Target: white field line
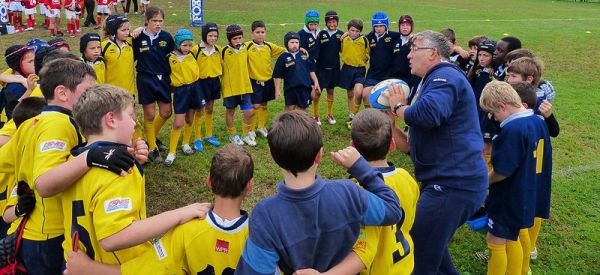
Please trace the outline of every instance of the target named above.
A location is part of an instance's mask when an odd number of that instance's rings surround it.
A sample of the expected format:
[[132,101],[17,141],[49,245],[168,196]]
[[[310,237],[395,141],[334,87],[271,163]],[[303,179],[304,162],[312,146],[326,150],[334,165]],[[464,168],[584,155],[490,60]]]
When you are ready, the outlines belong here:
[[557,177],[561,178],[570,176],[577,173],[582,173],[591,171],[595,170],[600,172],[600,162],[596,163],[593,163],[585,165],[568,166],[556,171],[554,171],[552,176],[555,178]]
[[[455,19],[423,20],[419,20],[419,22],[534,22],[557,21],[600,21],[600,17],[598,18],[534,18],[512,19]],[[302,26],[305,24],[301,22],[286,22],[284,23],[268,23],[265,25],[274,26],[280,26],[295,25]],[[366,26],[372,24],[366,20],[364,23]],[[250,26],[250,24],[238,24],[241,26]],[[391,20],[390,24],[396,24],[397,22]]]

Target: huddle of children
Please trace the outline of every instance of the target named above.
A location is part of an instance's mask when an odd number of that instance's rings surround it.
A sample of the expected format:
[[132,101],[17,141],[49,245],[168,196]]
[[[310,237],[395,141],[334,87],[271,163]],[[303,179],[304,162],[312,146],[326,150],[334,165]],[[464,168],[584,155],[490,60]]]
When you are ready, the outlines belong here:
[[[406,68],[413,22],[411,16],[400,17],[399,33],[389,31],[388,15],[378,12],[372,17],[373,31],[364,37],[362,20],[349,20],[347,34],[338,30],[339,15],[331,10],[325,16],[327,30],[318,31],[319,14],[308,10],[302,31],[285,33],[283,48],[265,40],[266,27],[263,21],[252,22],[252,41],[243,42],[243,29],[236,24],[226,27],[228,46],[217,47],[218,25],[209,22],[202,27],[202,42],[194,46],[194,35],[187,29],[179,29],[173,37],[162,29],[164,12],[156,7],[147,8],[145,26],[131,31],[127,17],[112,14],[105,20],[105,40],[93,32],[81,36],[79,61],[69,54],[47,57],[69,46],[62,40],[45,43],[35,40],[8,48],[5,55],[10,70],[0,77],[6,84],[1,99],[9,121],[1,131],[2,177],[9,195],[4,208],[4,221],[12,222],[10,233],[14,232],[24,216],[29,215],[21,256],[30,273],[49,274],[60,272],[63,254],[68,274],[159,272],[235,272],[239,274],[312,273],[304,268],[343,274],[411,274],[414,264],[410,234],[419,191],[416,182],[406,171],[387,162],[387,154],[396,147],[392,134],[395,127],[386,114],[370,108],[358,113],[362,101],[368,107],[367,95],[375,84],[392,76],[402,79],[414,87],[419,82]],[[537,256],[536,242],[542,219],[549,219],[551,172],[551,136],[557,136],[559,128],[550,103],[555,94],[550,83],[541,79],[542,63],[514,37],[505,37],[496,44],[482,35],[469,40],[469,52],[455,46],[452,60],[467,73],[480,106],[479,115],[483,138],[489,143],[484,152],[490,162],[490,194],[485,206],[489,217],[487,242],[490,253],[488,274],[529,272],[529,259]],[[183,127],[182,152],[188,154],[203,150],[203,143],[221,146],[213,133],[213,103],[222,96],[226,110],[225,119],[231,143],[214,154],[207,183],[216,196],[214,205],[195,204],[146,219],[143,171],[138,161],[149,159],[172,165]],[[348,105],[353,147],[330,153],[334,161],[344,167],[357,182],[323,180],[316,172],[323,155],[318,102],[322,89],[327,89],[327,121],[333,125],[333,88],[338,86],[348,90]],[[277,194],[256,204],[251,217],[240,209],[242,200],[252,191],[253,159],[240,145],[256,146],[256,132],[267,139],[273,160],[283,169],[283,181],[277,185]],[[166,159],[162,159],[157,135],[174,108],[175,114]],[[278,116],[267,131],[267,102],[280,98],[282,81],[286,112]],[[133,107],[136,96],[143,107],[146,144],[141,141],[142,131]],[[238,133],[233,121],[236,107],[243,111],[242,136]],[[55,259],[47,262],[31,251],[42,245]],[[48,105],[29,106],[29,98],[45,97]],[[33,193],[17,192],[17,182],[25,182]],[[454,45],[454,31],[448,29],[442,31]],[[313,102],[313,116],[293,110],[305,110]],[[47,129],[65,129],[53,134]],[[278,58],[272,68],[271,58]],[[41,217],[54,217],[52,222]]]

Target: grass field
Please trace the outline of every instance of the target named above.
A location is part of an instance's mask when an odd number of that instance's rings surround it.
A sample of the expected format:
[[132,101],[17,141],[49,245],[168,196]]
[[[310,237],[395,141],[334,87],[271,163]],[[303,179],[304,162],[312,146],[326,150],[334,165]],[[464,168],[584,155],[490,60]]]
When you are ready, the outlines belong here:
[[[445,0],[439,1],[277,1],[256,0],[252,1],[205,1],[205,19],[221,25],[220,45],[225,44],[224,26],[233,23],[241,24],[249,38],[249,25],[253,20],[262,19],[268,24],[267,40],[282,44],[283,34],[291,30],[298,31],[302,26],[304,10],[316,9],[322,14],[333,8],[340,14],[341,28],[350,18],[362,18],[367,23],[374,11],[385,10],[393,21],[403,14],[411,14],[416,21],[415,30],[453,28],[457,34],[458,43],[465,47],[469,38],[475,35],[484,34],[496,40],[506,35],[513,35],[522,39],[524,47],[532,49],[544,60],[546,68],[544,77],[552,82],[557,91],[557,97],[554,103],[556,114],[562,129],[559,137],[553,140],[554,158],[552,218],[544,224],[539,242],[540,257],[532,264],[533,273],[548,274],[600,274],[600,226],[600,138],[597,134],[600,130],[600,64],[600,4],[556,1],[529,1],[507,0],[501,2],[488,0],[476,1]],[[180,153],[173,167],[152,164],[146,165],[148,205],[151,214],[181,206],[191,202],[212,200],[212,196],[204,183],[213,149],[209,147],[205,152],[188,157]],[[265,139],[257,138],[259,146],[250,149],[255,159],[255,192],[245,202],[244,207],[249,210],[258,201],[274,192],[274,186],[281,176],[277,167],[270,157]],[[474,253],[485,249],[484,236],[470,231],[463,227],[457,233],[451,247],[453,258],[459,270],[464,273],[483,274],[487,264],[474,258]],[[327,152],[345,147],[349,141],[349,132],[343,122],[347,114],[345,106],[345,92],[340,90],[336,95],[335,113],[339,124],[331,126],[325,123],[322,127]],[[167,14],[165,28],[172,33],[178,28],[187,26],[188,3],[182,0],[153,0],[152,4],[163,7]],[[49,38],[47,30],[0,37],[0,48],[3,52],[11,44],[24,42],[31,37]],[[345,171],[326,158],[319,170],[325,178],[346,177]],[[226,141],[223,112],[220,101],[216,104],[215,131],[222,141]],[[412,165],[408,157],[399,153],[392,153],[390,159],[399,166],[412,172]],[[270,103],[271,116],[283,109],[282,102]],[[169,129],[164,126],[160,138],[167,143]],[[141,17],[131,15],[134,27],[142,24]],[[78,51],[78,39],[68,39],[74,51]],[[196,39],[200,39],[200,29],[193,29]],[[321,113],[325,113],[325,99],[322,98]],[[241,129],[241,116],[237,114],[238,129]],[[6,68],[5,63],[0,63],[0,68]],[[397,30],[397,22],[391,28]]]

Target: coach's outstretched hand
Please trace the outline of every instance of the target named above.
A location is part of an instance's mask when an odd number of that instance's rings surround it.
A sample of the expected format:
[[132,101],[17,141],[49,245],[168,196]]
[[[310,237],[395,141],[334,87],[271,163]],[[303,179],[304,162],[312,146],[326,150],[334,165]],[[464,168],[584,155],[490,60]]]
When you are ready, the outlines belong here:
[[359,152],[354,148],[355,147],[349,146],[344,149],[340,150],[336,152],[331,152],[331,156],[334,161],[335,162],[340,165],[347,169],[349,169],[361,156]]
[[98,167],[106,169],[111,171],[122,176],[127,175],[128,172],[130,172],[134,164],[134,160],[133,156],[129,153],[126,146],[116,145],[110,145],[106,146],[102,146],[94,147],[89,150],[87,154],[87,163],[88,167]]

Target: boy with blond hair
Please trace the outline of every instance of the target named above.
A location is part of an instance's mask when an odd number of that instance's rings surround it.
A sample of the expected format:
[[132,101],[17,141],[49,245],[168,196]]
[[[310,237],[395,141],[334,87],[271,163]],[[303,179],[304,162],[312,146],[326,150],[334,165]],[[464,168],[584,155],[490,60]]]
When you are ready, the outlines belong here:
[[492,115],[494,119],[500,122],[501,131],[493,141],[491,162],[493,169],[489,174],[489,194],[486,204],[489,219],[488,224],[487,245],[490,252],[490,259],[488,263],[488,274],[518,274],[522,273],[523,253],[519,237],[520,229],[532,227],[536,209],[536,173],[542,173],[544,156],[548,148],[544,146],[545,141],[549,139],[548,131],[543,121],[522,105],[522,101],[517,93],[508,83],[497,81],[491,81],[484,89],[480,99],[481,108]]
[[[67,274],[86,274],[98,272],[104,275],[117,274],[176,274],[182,271],[188,274],[225,274],[234,270],[241,255],[244,244],[248,236],[248,225],[249,217],[248,213],[240,209],[243,199],[251,193],[254,166],[252,157],[248,151],[242,147],[234,144],[228,144],[216,151],[212,159],[209,175],[206,180],[208,186],[215,195],[214,208],[208,213],[208,217],[204,220],[193,220],[176,227],[158,239],[153,241],[154,249],[147,250],[143,255],[120,266],[101,265],[92,261],[82,253],[71,253],[67,265]],[[205,249],[212,246],[215,249]]]
[[[104,169],[94,168],[90,170],[60,196],[64,216],[65,239],[62,245],[66,261],[67,255],[72,250],[82,249],[91,258],[101,263],[116,264],[131,260],[151,247],[149,240],[165,233],[171,228],[197,217],[202,219],[208,209],[208,205],[194,204],[146,218],[145,181],[141,165],[137,161],[132,168],[132,172],[124,176],[118,175]],[[87,140],[87,145],[72,151],[75,156],[92,148],[108,146],[130,146],[136,123],[135,119],[134,98],[124,90],[110,85],[99,85],[91,88],[84,92],[75,103],[73,113],[76,121]],[[109,151],[105,157],[110,158],[113,151]]]

